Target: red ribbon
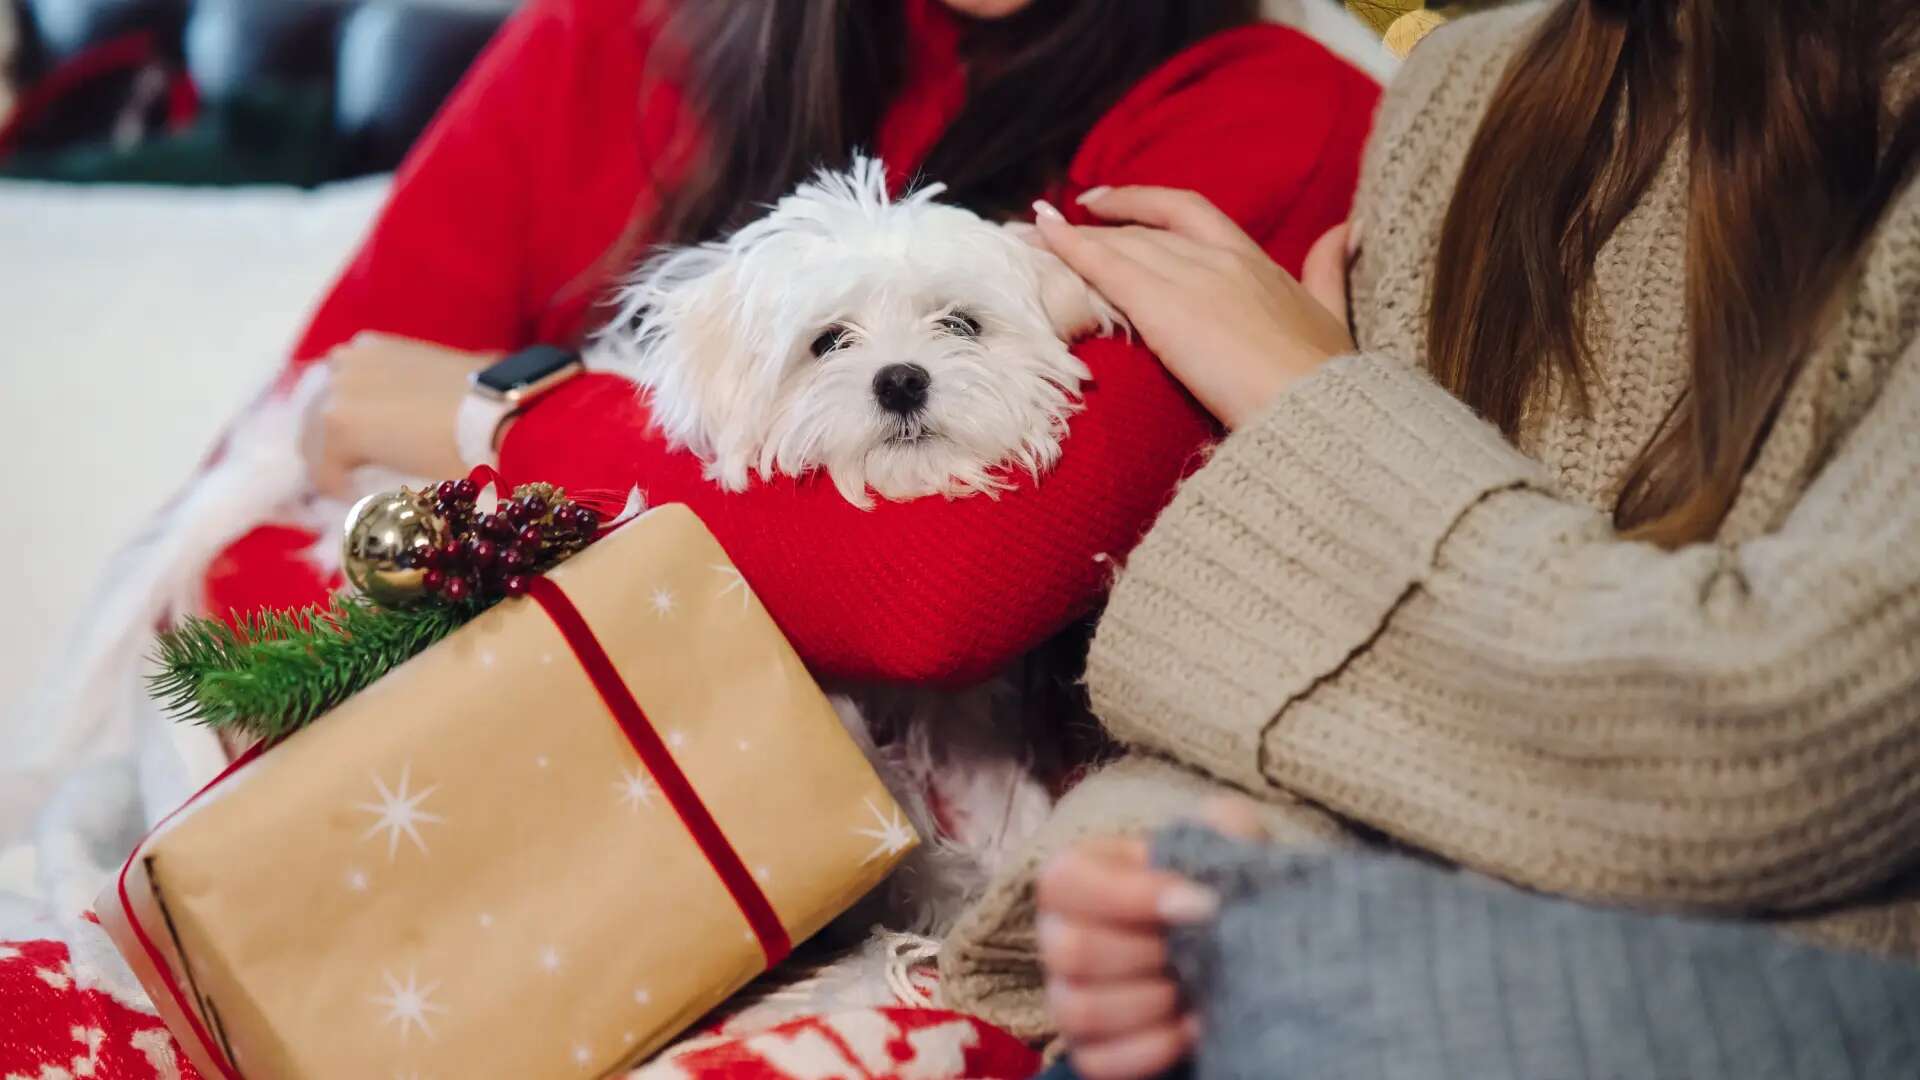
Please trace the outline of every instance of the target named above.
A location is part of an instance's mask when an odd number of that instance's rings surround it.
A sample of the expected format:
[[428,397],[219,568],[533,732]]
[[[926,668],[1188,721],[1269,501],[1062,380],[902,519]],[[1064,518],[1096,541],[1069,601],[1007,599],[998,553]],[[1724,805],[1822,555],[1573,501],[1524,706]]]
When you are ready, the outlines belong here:
[[188,1001],[163,954],[141,924],[133,909],[127,886],[127,876],[141,848],[152,835],[231,775],[260,756],[270,744],[263,740],[248,748],[180,806],[163,818],[139,842],[117,876],[117,892],[124,916],[164,987],[189,1025],[194,1035],[226,1080],[241,1080],[200,1020],[197,1011]]
[[546,577],[534,577],[528,595],[547,611],[642,761],[746,919],[765,954],[768,968],[775,966],[792,951],[791,939],[771,904],[683,772],[580,613],[563,591]]

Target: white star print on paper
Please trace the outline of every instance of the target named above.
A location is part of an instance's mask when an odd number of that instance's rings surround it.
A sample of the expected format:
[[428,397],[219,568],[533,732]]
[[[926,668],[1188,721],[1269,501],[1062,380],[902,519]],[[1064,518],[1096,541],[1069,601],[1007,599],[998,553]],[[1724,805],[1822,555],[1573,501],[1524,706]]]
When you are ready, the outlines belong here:
[[643,808],[652,809],[653,787],[652,780],[640,769],[623,770],[622,780],[613,782],[613,786],[619,794],[619,800],[636,814]]
[[538,958],[539,965],[543,971],[549,974],[557,973],[562,965],[562,959],[558,949],[550,945],[542,948],[539,953]]
[[712,564],[709,568],[726,578],[726,585],[718,595],[718,599],[724,599],[731,594],[739,592],[742,610],[746,610],[752,598],[752,591],[741,572],[734,566],[723,564]]
[[685,747],[688,742],[688,737],[684,730],[676,729],[669,732],[667,739],[668,744],[675,749],[680,749]]
[[911,827],[902,817],[898,808],[894,808],[891,821],[874,802],[870,796],[864,801],[879,827],[871,829],[856,828],[854,834],[871,838],[876,841],[876,846],[863,861],[863,865],[880,858],[898,855],[912,845],[916,836]]
[[653,590],[650,600],[651,609],[657,618],[664,619],[672,615],[677,609],[677,599],[672,591],[663,587]]
[[403,834],[424,854],[428,854],[428,847],[417,826],[423,823],[444,823],[445,818],[421,809],[421,804],[437,789],[437,785],[428,787],[416,793],[410,793],[410,763],[403,765],[397,789],[390,789],[378,774],[372,776],[380,801],[356,804],[354,808],[377,815],[377,821],[361,836],[363,841],[384,832],[387,836],[390,862],[395,860],[400,839]]
[[363,893],[369,890],[370,884],[370,877],[364,870],[356,867],[349,869],[345,878],[345,882],[348,889],[357,893]]
[[431,1041],[434,1037],[429,1017],[434,1014],[445,1015],[449,1010],[431,1000],[440,985],[438,981],[422,986],[418,984],[416,972],[410,970],[404,985],[389,972],[383,972],[382,977],[388,989],[387,995],[371,995],[368,1000],[386,1009],[382,1024],[399,1024],[403,1043],[407,1040],[416,1025]]
[[650,992],[645,988],[636,988],[632,996],[635,1004],[643,1007],[649,1005],[652,999]]

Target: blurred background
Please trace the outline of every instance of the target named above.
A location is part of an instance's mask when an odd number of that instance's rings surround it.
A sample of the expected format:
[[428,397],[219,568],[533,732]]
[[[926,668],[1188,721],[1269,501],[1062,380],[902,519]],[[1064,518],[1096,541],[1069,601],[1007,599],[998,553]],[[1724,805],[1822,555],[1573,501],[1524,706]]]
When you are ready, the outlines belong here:
[[516,0],[0,0],[0,458],[19,512],[0,516],[0,705],[12,706],[56,647],[109,556],[181,484],[218,430],[274,373],[309,309],[350,254],[385,192],[385,179]]

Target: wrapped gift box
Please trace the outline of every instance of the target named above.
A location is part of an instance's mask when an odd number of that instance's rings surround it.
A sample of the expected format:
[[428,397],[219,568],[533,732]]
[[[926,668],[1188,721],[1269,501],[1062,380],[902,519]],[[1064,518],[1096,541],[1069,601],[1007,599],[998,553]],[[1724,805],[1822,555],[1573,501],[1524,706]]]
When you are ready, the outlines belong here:
[[550,573],[532,596],[502,603],[318,721],[211,787],[143,842],[97,911],[191,1057],[208,1077],[601,1076],[641,1061],[879,883],[918,839],[748,585],[692,513],[670,505],[645,514]]

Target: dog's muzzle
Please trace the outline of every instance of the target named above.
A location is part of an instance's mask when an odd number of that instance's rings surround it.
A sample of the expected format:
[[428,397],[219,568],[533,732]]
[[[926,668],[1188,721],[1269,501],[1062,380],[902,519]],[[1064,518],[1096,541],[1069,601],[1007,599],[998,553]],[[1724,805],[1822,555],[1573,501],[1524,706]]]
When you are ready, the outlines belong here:
[[924,367],[914,364],[894,364],[881,369],[874,378],[873,389],[876,400],[886,412],[903,417],[909,417],[923,410],[927,403],[931,377]]

